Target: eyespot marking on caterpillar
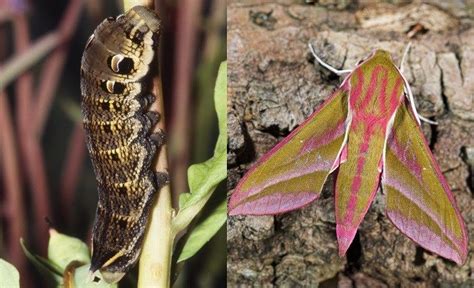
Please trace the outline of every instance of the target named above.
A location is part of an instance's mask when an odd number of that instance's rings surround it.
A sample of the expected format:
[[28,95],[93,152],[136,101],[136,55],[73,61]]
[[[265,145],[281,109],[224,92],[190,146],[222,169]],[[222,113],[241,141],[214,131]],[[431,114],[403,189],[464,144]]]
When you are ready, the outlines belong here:
[[141,22],[132,28],[128,34],[128,38],[133,42],[138,45],[141,45],[143,42],[145,34],[149,31],[149,30],[145,24],[144,26],[145,22],[143,21],[141,21]]
[[139,45],[143,42],[145,33],[141,32],[142,31],[137,30],[134,34],[130,36],[130,38],[135,44]]
[[105,92],[113,94],[122,94],[124,91],[126,87],[123,83],[111,80],[101,80],[100,85],[100,86],[103,90]]
[[133,69],[134,71],[134,62],[132,59],[121,54],[117,54],[109,57],[107,61],[109,68],[114,72],[118,74],[129,74]]

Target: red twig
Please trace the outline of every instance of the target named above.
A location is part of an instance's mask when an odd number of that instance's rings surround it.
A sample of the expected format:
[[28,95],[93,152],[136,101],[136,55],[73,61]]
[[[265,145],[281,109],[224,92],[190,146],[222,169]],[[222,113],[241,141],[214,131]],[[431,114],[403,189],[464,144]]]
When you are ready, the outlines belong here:
[[63,45],[58,46],[46,60],[43,66],[38,89],[38,96],[36,104],[34,117],[35,131],[39,137],[41,136],[57,86],[61,77],[68,49],[68,42],[76,28],[78,19],[81,11],[82,4],[82,0],[71,0],[60,22],[58,30],[63,43]]
[[83,161],[86,153],[84,135],[82,123],[77,123],[72,134],[71,135],[65,162],[63,166],[64,168],[60,188],[61,212],[63,221],[67,223],[73,210],[74,195],[76,190]]
[[[27,173],[29,180],[34,206],[35,216],[34,218],[35,238],[41,252],[46,252],[48,236],[47,224],[43,217],[50,216],[50,207],[48,189],[41,148],[34,134],[31,133],[31,110],[33,83],[31,74],[27,72],[18,77],[16,84],[17,98],[18,99],[16,116],[18,123],[18,140],[21,149],[23,168]],[[16,49],[18,54],[28,50],[29,46],[29,36],[28,23],[26,15],[22,14],[16,17],[14,23],[15,32],[14,35]]]
[[[190,135],[191,103],[191,91],[193,80],[193,74],[195,62],[196,43],[201,17],[202,0],[182,0],[178,8],[177,19],[176,43],[177,51],[175,57],[175,70],[172,87],[174,88],[170,126],[170,131],[172,131],[172,136],[170,142],[171,162],[172,185],[174,193],[181,193],[187,191],[186,170],[189,163],[189,148],[191,139]],[[175,194],[175,200],[177,199]]]
[[[27,143],[26,151],[28,160],[25,163],[28,172],[33,193],[32,198],[35,204],[35,225],[38,244],[42,253],[46,252],[48,237],[48,225],[44,217],[52,217],[48,192],[48,186],[43,156],[39,141],[47,115],[61,75],[67,53],[67,45],[63,44],[56,48],[46,61],[43,67],[38,92],[38,96],[35,107],[36,114],[28,113],[34,117],[34,125],[33,130],[30,125],[28,133],[31,139]],[[75,29],[82,2],[81,0],[72,0],[69,5],[60,23],[58,30],[63,43],[67,42]]]
[[9,261],[13,263],[22,274],[23,279],[28,279],[28,273],[26,259],[19,244],[19,239],[26,236],[26,231],[25,212],[23,198],[23,192],[21,184],[21,178],[19,172],[19,163],[18,163],[14,131],[6,92],[0,91],[0,143],[2,158],[1,156],[2,163],[1,163],[5,188],[5,205],[1,208],[9,209],[3,213],[6,217],[9,231],[6,234],[8,238],[7,252]]

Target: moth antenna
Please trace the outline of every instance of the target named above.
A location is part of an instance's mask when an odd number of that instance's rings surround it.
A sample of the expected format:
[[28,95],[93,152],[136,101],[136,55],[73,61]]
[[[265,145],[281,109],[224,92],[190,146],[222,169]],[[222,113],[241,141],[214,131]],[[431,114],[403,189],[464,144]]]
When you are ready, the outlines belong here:
[[418,124],[421,125],[421,115],[417,112],[414,98],[409,84],[406,78],[403,74],[403,63],[404,63],[407,56],[409,50],[411,46],[411,42],[409,42],[406,47],[401,61],[399,70],[400,74],[401,75],[405,85],[404,84],[404,89],[405,95],[408,99],[409,100],[412,111]]
[[408,43],[404,51],[400,64],[400,71],[403,72],[403,63],[406,61],[408,53],[411,47],[411,42],[408,42]]
[[403,63],[406,61],[408,53],[411,47],[411,42],[409,42],[406,47],[401,60],[399,69],[403,79],[405,83],[405,93],[408,94],[408,98],[411,104],[411,106],[417,120],[418,124],[421,124],[421,120],[425,122],[429,123],[433,125],[438,125],[438,123],[434,121],[428,119],[419,114],[416,109],[413,95],[409,84],[403,74]]
[[431,120],[420,115],[419,116],[420,120],[421,120],[430,124],[434,125],[438,125],[438,122],[434,121]]
[[351,71],[353,70],[340,70],[333,67],[326,63],[321,59],[318,57],[314,49],[310,43],[308,43],[309,48],[311,52],[317,61],[323,66],[332,72],[338,75],[340,75],[353,72]]
[[405,96],[408,98],[413,113],[418,124],[421,125],[421,120],[430,124],[434,125],[438,125],[438,123],[434,121],[428,119],[424,117],[419,114],[416,108],[414,97],[409,84],[407,80],[401,71],[400,70],[400,74],[405,84],[404,87]]
[[421,125],[420,115],[419,114],[416,109],[415,101],[409,84],[407,80],[404,75],[400,72],[400,74],[402,77],[405,83],[404,88],[406,97],[407,97],[410,103],[411,108],[414,115],[418,124]]

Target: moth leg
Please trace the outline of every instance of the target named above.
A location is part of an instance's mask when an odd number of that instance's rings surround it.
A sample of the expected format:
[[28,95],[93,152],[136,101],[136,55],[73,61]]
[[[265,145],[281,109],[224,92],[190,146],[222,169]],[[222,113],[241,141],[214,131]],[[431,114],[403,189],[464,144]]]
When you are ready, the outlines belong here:
[[145,117],[149,125],[148,129],[150,129],[156,125],[159,121],[161,117],[160,113],[153,111],[148,111],[145,115]]
[[151,141],[145,137],[144,137],[141,139],[141,143],[144,147],[147,152],[147,153],[144,160],[144,167],[151,167],[153,160],[156,156],[157,148],[158,147],[154,145],[152,141]]
[[155,143],[157,147],[161,147],[162,145],[166,143],[166,136],[164,132],[161,129],[157,132],[153,133],[150,135],[150,139]]
[[155,177],[157,186],[157,190],[158,190],[167,185],[170,183],[169,175],[168,172],[161,172],[157,171],[156,173],[155,171]]
[[317,61],[323,66],[332,72],[338,75],[340,75],[350,73],[353,71],[351,70],[339,70],[331,66],[323,61],[316,53],[314,49],[310,43],[308,43],[309,48],[311,52]]
[[143,97],[144,103],[143,103],[145,107],[147,107],[152,103],[154,102],[156,98],[154,94],[149,93],[149,94],[144,95]]

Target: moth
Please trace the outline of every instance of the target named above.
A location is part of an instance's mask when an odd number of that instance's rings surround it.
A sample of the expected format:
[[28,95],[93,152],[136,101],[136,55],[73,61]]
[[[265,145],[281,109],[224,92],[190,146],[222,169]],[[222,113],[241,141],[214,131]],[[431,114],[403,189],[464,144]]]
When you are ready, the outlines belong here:
[[329,174],[338,169],[335,185],[335,202],[336,232],[340,256],[344,256],[354,238],[358,228],[374,198],[380,185],[385,196],[387,216],[400,231],[422,247],[459,264],[465,263],[467,255],[467,235],[464,222],[446,181],[432,154],[419,126],[421,117],[416,111],[410,87],[400,70],[393,62],[389,53],[378,49],[352,70],[337,70],[320,60],[310,46],[315,58],[325,67],[338,74],[348,74],[340,86],[314,113],[289,135],[261,158],[245,175],[238,184],[230,198],[229,205],[229,215],[247,214],[256,215],[278,214],[297,209],[317,199]]
[[92,246],[91,272],[100,271],[105,281],[110,283],[119,281],[135,264],[140,253],[151,206],[158,192],[168,181],[168,174],[155,172],[151,166],[156,153],[165,140],[163,131],[152,133],[153,128],[159,119],[160,114],[147,110],[156,97],[151,92],[152,86],[151,79],[156,63],[155,52],[158,46],[161,22],[155,12],[141,6],[136,6],[116,18],[108,18],[99,25],[87,42],[82,59],[81,68],[81,88],[82,96],[81,107],[87,147],[90,155],[97,181],[99,198],[93,229]]

